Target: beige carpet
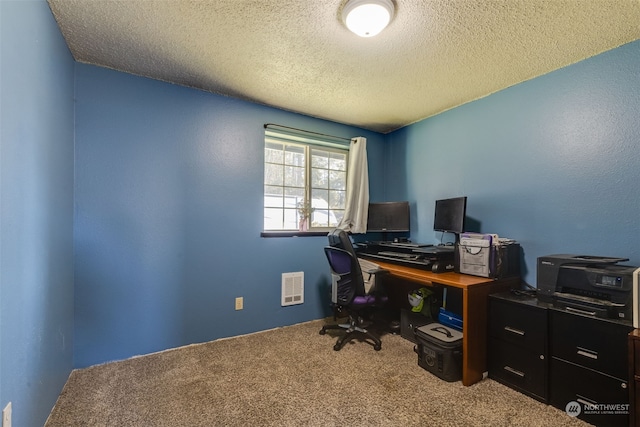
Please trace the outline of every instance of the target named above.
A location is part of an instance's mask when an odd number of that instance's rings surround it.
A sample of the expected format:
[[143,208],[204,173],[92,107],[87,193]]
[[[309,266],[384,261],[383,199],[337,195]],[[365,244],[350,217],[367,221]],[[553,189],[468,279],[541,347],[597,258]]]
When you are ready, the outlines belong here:
[[335,339],[331,332],[321,337],[318,332],[324,320],[306,323],[245,336],[194,345],[136,358],[73,371],[45,427],[72,426],[423,426],[584,426],[588,424],[567,416],[564,412],[538,402],[491,380],[486,380],[465,388],[460,382],[446,383],[419,367],[412,343],[396,335],[383,335],[382,351],[376,352],[369,343],[354,341],[338,352],[332,350]]

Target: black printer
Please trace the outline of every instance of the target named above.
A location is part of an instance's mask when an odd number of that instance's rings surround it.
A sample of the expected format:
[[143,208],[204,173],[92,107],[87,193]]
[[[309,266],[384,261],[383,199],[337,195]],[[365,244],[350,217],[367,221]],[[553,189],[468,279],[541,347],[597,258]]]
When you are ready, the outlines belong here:
[[619,265],[619,262],[629,261],[627,258],[620,258],[578,255],[559,254],[539,257],[537,261],[537,293],[540,300],[552,302],[554,306],[575,312],[596,317],[632,321],[633,317],[633,274],[639,267]]

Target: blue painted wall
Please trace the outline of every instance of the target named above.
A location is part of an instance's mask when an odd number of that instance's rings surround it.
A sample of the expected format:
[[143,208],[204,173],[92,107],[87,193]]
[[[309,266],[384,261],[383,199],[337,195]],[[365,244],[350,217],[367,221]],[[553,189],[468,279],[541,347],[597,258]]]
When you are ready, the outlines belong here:
[[[371,170],[381,171],[384,167],[384,139],[382,135],[217,95],[87,65],[76,64],[76,214],[75,225],[76,265],[75,367],[80,367],[187,344],[253,332],[328,316],[328,269],[322,250],[327,237],[262,238],[264,123],[271,122],[344,137],[367,136]],[[305,272],[305,302],[300,306],[280,307],[281,272]],[[372,197],[382,198],[383,173],[372,174]],[[244,311],[234,311],[234,298],[244,296]]]
[[[73,365],[80,367],[182,345],[286,325],[327,316],[327,267],[322,255],[325,237],[259,238],[262,224],[263,123],[272,122],[345,137],[362,135],[368,138],[372,200],[412,200],[412,239],[437,243],[439,236],[431,230],[434,200],[463,194],[469,197],[468,215],[485,231],[517,239],[524,248],[525,280],[535,285],[535,259],[541,255],[563,252],[630,257],[633,264],[640,265],[638,244],[639,180],[640,42],[635,42],[383,136],[379,134],[190,89],[73,62],[45,1],[0,1],[1,70],[0,138],[0,405],[13,402],[14,425],[42,425]],[[305,271],[305,305],[280,308],[280,273]],[[245,297],[245,311],[235,311],[233,301],[236,296]]]
[[467,213],[483,232],[494,233],[518,240],[524,249],[525,281],[536,285],[536,258],[543,255],[563,253],[627,257],[632,265],[640,265],[640,246],[637,241],[640,228],[640,42],[634,42],[624,46],[422,121],[386,136],[390,147],[388,192],[390,196],[415,201],[412,236],[415,241],[437,243],[441,235],[432,230],[435,199],[464,195],[469,196]]
[[8,402],[12,402],[14,426],[42,426],[72,369],[73,347],[73,93],[74,65],[70,54],[45,1],[1,1],[0,5],[0,284],[0,404],[3,409]]

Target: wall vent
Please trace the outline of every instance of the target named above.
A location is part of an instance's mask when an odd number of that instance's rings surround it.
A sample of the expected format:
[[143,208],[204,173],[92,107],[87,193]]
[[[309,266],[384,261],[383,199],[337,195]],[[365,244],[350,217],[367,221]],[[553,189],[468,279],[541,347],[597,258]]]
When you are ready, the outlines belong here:
[[282,286],[281,305],[286,306],[300,304],[304,303],[304,272],[293,272],[289,273],[282,273]]

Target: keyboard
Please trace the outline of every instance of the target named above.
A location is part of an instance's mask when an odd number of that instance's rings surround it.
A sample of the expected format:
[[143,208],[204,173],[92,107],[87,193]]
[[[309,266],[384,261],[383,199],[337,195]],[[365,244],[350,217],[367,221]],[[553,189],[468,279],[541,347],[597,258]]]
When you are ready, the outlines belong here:
[[427,247],[434,246],[429,244],[424,244],[409,242],[394,242],[389,245],[392,246],[403,248],[414,248]]
[[378,252],[378,255],[386,256],[390,257],[406,259],[417,259],[419,256],[415,254],[407,253],[402,253],[390,251],[380,251],[382,252]]
[[[395,252],[386,252],[394,255],[384,255],[385,252],[379,252],[378,253],[366,254],[361,254],[361,256],[369,258],[378,259],[397,264],[403,264],[422,269],[431,270],[432,262],[430,259],[424,259],[420,256],[415,254],[402,254]],[[396,255],[406,255],[409,257],[400,257]]]
[[423,248],[419,248],[412,250],[417,253],[428,254],[447,253],[451,253],[455,251],[455,246],[451,245],[442,245],[438,246],[434,246]]

